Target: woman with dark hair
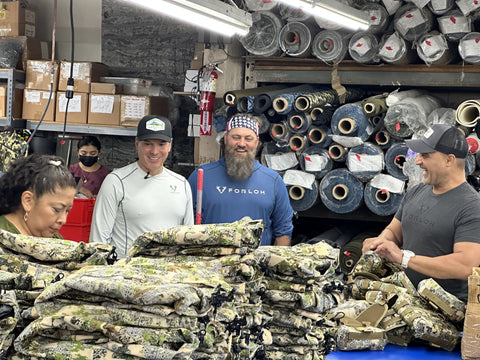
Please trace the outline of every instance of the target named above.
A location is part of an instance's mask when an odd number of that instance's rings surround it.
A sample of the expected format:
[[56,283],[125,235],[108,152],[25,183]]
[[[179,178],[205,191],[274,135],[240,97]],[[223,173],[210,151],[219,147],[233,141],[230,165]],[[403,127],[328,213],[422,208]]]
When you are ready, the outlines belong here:
[[98,162],[98,158],[101,150],[101,142],[94,136],[84,136],[77,144],[79,162],[75,164],[70,165],[69,170],[71,171],[75,178],[79,178],[79,180],[82,184],[78,192],[85,198],[95,198],[105,177],[112,171]]
[[0,228],[15,234],[21,234],[39,237],[64,238],[57,232],[66,221],[67,215],[72,207],[76,189],[75,179],[65,165],[62,158],[50,155],[33,154],[26,157],[21,157],[14,162],[9,170],[0,179]]

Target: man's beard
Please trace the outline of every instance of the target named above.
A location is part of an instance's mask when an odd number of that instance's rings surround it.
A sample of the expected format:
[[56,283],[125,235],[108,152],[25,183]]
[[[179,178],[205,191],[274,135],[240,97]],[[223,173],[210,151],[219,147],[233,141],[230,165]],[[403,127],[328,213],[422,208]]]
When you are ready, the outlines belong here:
[[246,156],[236,156],[235,152],[235,148],[225,148],[225,159],[227,171],[228,175],[237,181],[243,180],[249,178],[253,172],[254,168],[255,152],[247,150]]

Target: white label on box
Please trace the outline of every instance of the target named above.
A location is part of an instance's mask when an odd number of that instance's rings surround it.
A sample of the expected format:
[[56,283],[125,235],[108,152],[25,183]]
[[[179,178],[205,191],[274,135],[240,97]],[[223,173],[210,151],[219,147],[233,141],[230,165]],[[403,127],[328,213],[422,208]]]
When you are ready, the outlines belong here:
[[124,98],[125,107],[124,108],[124,117],[127,118],[141,119],[144,115],[145,117],[146,99],[144,98]]
[[304,155],[305,165],[305,170],[309,172],[313,172],[320,171],[324,170],[328,162],[328,157],[320,154],[306,154]]
[[27,9],[25,9],[25,22],[32,24],[35,24],[35,12],[31,10]]
[[189,124],[187,133],[188,132],[187,136],[192,137],[199,137],[200,135],[200,126],[198,125],[190,125]]
[[311,190],[312,186],[315,181],[315,176],[316,175],[297,170],[287,170],[284,175],[283,178],[285,184],[288,185],[297,185]]
[[35,25],[29,24],[25,24],[25,36],[34,38],[35,36]]
[[41,93],[40,91],[25,91],[24,95],[26,102],[31,103],[40,103],[40,99]]
[[464,53],[463,56],[465,58],[471,56],[479,56],[480,54],[480,38],[474,38],[476,39],[471,39],[463,41],[461,44]]
[[200,114],[190,114],[189,117],[189,126],[192,125],[200,125],[200,118],[201,120]]
[[[79,95],[74,95],[72,99],[68,102],[68,112],[71,113],[77,113],[81,112],[81,96]],[[66,112],[67,99],[63,93],[59,98],[59,111],[62,112]]]
[[[50,92],[45,91],[43,92],[42,93],[42,97],[43,99],[47,99],[50,98]],[[52,100],[55,96],[55,93],[53,91],[52,96]]]
[[353,45],[352,47],[352,51],[354,51],[360,56],[362,56],[372,49],[371,43],[369,38],[367,37],[362,37],[356,41]]
[[[73,78],[77,78],[76,79],[85,77],[85,74],[82,74],[81,67],[85,64],[79,63],[74,63],[73,66],[73,75],[72,73]],[[70,62],[67,62],[63,63],[64,68],[65,76],[69,77],[70,75],[71,64]]]
[[92,94],[91,99],[90,111],[93,113],[112,114],[113,112],[114,103],[115,97],[112,95],[93,95]]
[[434,56],[444,48],[445,48],[444,42],[441,36],[439,35],[435,35],[428,38],[421,42],[420,46],[423,52],[427,57],[431,57]]
[[399,18],[397,22],[397,27],[399,32],[404,35],[408,32],[408,30],[412,29],[420,25],[424,24],[425,21],[421,12],[419,9],[413,9],[413,10],[409,12],[402,17]]

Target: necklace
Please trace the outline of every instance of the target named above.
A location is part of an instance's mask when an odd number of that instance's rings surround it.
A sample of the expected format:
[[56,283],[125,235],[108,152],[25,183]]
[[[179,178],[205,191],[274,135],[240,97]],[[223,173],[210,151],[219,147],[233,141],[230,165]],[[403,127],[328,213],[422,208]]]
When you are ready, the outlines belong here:
[[82,168],[82,180],[85,185],[88,181],[88,175],[87,177],[88,172],[85,172]]

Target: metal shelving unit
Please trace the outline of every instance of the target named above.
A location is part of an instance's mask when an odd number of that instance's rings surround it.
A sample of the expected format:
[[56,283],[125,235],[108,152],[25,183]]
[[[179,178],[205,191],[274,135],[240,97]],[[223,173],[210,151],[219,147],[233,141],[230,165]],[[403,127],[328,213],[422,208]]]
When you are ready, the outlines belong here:
[[0,118],[0,126],[11,127],[13,124],[13,107],[15,99],[15,82],[25,82],[25,72],[20,70],[14,69],[0,69],[0,81],[5,80],[7,81],[7,87],[6,110],[6,118]]
[[[65,131],[68,133],[91,134],[98,135],[130,136],[136,136],[136,128],[97,126],[79,125],[71,124],[67,124]],[[63,123],[54,123],[42,122],[37,130],[42,131],[46,131],[63,132],[64,127]],[[39,123],[35,121],[26,121],[26,127],[31,130],[35,129]]]

